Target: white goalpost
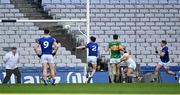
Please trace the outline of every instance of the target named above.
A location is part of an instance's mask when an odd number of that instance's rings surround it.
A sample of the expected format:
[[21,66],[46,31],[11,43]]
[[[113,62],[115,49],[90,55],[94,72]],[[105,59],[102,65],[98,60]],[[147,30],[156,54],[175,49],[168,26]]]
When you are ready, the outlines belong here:
[[[86,33],[83,33],[80,29],[79,27],[78,33],[79,31],[86,39],[86,43],[89,43],[90,31],[90,0],[87,0],[86,9],[86,18],[76,19],[77,18],[71,19],[62,19],[64,20],[58,19],[52,19],[46,20],[48,19],[44,20],[26,20],[22,19],[16,20],[7,20],[9,19],[5,20],[6,19],[0,20],[0,22],[8,23],[9,22],[13,22],[11,23],[16,22],[33,22],[31,23],[36,22],[51,22],[49,23],[58,22],[82,22],[86,23]],[[87,69],[87,65],[89,64],[85,64],[84,69],[84,75],[86,75]],[[88,52],[86,52],[86,60],[88,56]]]

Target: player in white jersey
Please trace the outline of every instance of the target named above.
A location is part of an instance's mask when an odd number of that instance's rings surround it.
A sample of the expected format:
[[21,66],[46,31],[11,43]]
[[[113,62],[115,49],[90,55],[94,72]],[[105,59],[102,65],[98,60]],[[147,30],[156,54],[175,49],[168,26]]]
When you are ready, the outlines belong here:
[[122,57],[120,59],[122,63],[122,61],[125,62],[127,65],[127,69],[125,69],[125,73],[127,77],[127,79],[126,79],[128,83],[131,83],[132,82],[132,78],[135,77],[137,77],[132,73],[134,72],[136,68],[136,64],[134,60],[132,58],[131,54],[126,51],[124,51],[124,53]]

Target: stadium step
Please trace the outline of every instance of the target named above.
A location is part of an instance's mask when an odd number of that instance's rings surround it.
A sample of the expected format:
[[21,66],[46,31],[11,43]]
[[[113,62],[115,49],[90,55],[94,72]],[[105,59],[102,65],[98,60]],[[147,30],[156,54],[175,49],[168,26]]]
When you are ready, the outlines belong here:
[[31,2],[33,1],[30,0],[11,0],[11,1],[15,6],[17,8],[23,13],[24,13],[27,18],[32,19],[52,19],[52,17],[48,16],[48,14],[44,12],[42,8],[41,8],[37,5]]
[[[76,57],[81,59],[83,61],[81,62],[86,62],[86,53],[85,49],[84,51],[79,50],[75,51],[71,51],[72,49],[76,46],[78,46],[76,42],[76,39],[71,36],[73,35],[66,33],[68,32],[64,29],[63,29],[62,25],[58,25],[58,23],[35,23],[35,25],[39,27],[41,29],[49,29],[51,32],[53,37],[57,39],[61,42],[61,45],[71,52],[71,54],[77,55],[76,56]],[[15,7],[19,9],[20,11],[20,12],[24,13],[25,17],[26,17],[30,19],[51,19],[53,18],[49,16],[48,13],[44,12],[44,10],[40,7],[32,2],[32,0],[13,0],[11,1],[15,6]]]

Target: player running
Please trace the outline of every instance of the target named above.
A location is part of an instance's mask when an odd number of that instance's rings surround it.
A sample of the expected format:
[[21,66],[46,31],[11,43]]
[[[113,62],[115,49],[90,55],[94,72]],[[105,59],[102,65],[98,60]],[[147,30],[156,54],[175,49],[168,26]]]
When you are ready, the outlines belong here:
[[120,73],[120,65],[119,67],[120,60],[122,53],[121,55],[121,51],[123,51],[123,49],[121,45],[121,42],[118,41],[118,36],[119,35],[115,34],[113,36],[113,41],[109,43],[109,45],[108,49],[105,49],[106,52],[111,51],[110,66],[111,64],[111,72],[113,73],[112,82],[118,82],[119,81]]
[[136,75],[132,73],[134,72],[136,68],[136,64],[134,60],[133,61],[132,56],[130,52],[129,53],[126,51],[124,51],[124,52],[121,58],[120,58],[122,63],[123,60],[127,65],[127,69],[126,67],[125,72],[127,77],[126,78],[127,83],[132,83],[132,78],[135,77],[136,77]]
[[[170,70],[168,66],[167,65],[169,62],[170,64],[169,52],[168,51],[168,47],[166,46],[167,42],[164,40],[162,40],[160,44],[161,44],[162,50],[161,48],[160,54],[157,50],[156,53],[160,55],[160,60],[158,64],[156,66],[155,71],[155,75],[158,76],[159,76],[160,72],[160,68],[163,66],[165,69],[167,74],[169,74],[175,76],[176,81],[178,78],[178,77],[175,72],[171,71]],[[158,80],[156,78],[155,77],[154,81]]]
[[[52,77],[52,85],[55,85],[55,67],[53,55],[57,54],[55,52],[56,50],[57,52],[58,46],[58,45],[55,40],[55,39],[50,36],[49,34],[50,34],[49,30],[44,30],[44,37],[42,37],[39,39],[38,40],[35,45],[34,47],[35,53],[36,51],[37,56],[41,58],[40,60],[43,65],[43,78],[45,85],[48,85],[48,80],[47,78],[48,74],[47,75],[48,71],[47,73],[48,65],[49,65],[51,77]],[[38,49],[40,46],[41,50],[41,54],[40,51]],[[53,50],[54,47],[54,51]]]
[[[90,81],[94,75],[96,71],[97,63],[98,49],[98,44],[96,42],[96,38],[92,36],[90,38],[91,42],[90,42],[85,46],[80,46],[75,48],[77,49],[81,49],[88,48],[89,51],[87,52],[89,52],[88,57],[88,64],[89,62],[92,66],[92,71],[91,70],[88,70],[92,72],[89,72],[88,71],[87,78],[87,83],[90,83]],[[88,68],[90,69],[90,67]]]

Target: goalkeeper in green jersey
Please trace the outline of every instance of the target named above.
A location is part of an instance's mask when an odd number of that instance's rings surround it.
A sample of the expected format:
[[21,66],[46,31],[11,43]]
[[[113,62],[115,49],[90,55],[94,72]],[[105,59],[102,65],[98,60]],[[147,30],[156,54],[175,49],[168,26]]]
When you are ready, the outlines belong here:
[[111,53],[110,61],[111,71],[113,75],[112,79],[111,77],[112,82],[116,82],[119,81],[120,75],[120,69],[119,62],[120,64],[120,59],[122,55],[121,51],[124,51],[123,47],[121,46],[121,42],[118,41],[118,36],[119,35],[115,34],[113,36],[113,41],[109,43],[109,45],[107,49],[105,49],[106,52],[110,51]]

